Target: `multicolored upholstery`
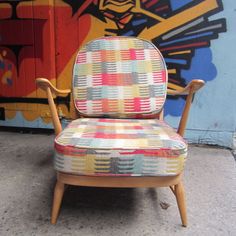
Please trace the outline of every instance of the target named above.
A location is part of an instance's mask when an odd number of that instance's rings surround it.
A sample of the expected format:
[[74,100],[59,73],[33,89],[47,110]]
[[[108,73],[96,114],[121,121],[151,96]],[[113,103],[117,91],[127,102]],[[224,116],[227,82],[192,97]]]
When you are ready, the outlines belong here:
[[73,82],[73,95],[76,108],[85,118],[78,119],[70,123],[55,140],[55,168],[59,171],[79,175],[104,176],[166,176],[177,175],[182,171],[187,153],[187,144],[174,130],[165,123],[154,118],[161,110],[166,97],[167,79],[167,70],[161,54],[155,46],[150,42],[131,37],[105,37],[93,41],[84,46],[78,54],[74,67]]
[[81,118],[70,123],[55,140],[55,168],[59,171],[80,175],[136,176],[165,176],[176,175],[182,171],[187,153],[187,145],[183,139],[170,127],[162,121],[154,119],[129,119],[89,118]]
[[105,37],[93,41],[84,46],[78,53],[74,67],[73,80],[73,94],[75,106],[80,113],[89,117],[95,117],[138,118],[153,117],[161,110],[166,97],[167,73],[165,63],[160,52],[151,42],[131,37]]

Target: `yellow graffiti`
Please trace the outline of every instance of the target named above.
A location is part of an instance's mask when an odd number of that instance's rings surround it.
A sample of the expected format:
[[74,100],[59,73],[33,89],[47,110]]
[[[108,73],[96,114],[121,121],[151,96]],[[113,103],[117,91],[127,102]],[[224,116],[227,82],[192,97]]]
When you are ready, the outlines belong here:
[[187,54],[191,53],[191,50],[187,50],[183,51],[179,51],[177,52],[168,53],[168,55],[174,55],[183,54]]
[[176,74],[177,73],[176,69],[168,69],[168,74]]
[[219,7],[218,6],[217,0],[205,0],[197,5],[181,12],[173,16],[168,18],[161,22],[153,26],[148,29],[147,28],[142,31],[139,35],[141,38],[144,38],[151,41],[152,40],[163,34],[168,32],[169,31],[187,23],[188,22],[193,20],[205,14],[210,11],[215,9]]
[[140,13],[150,17],[156,19],[156,20],[161,22],[164,21],[164,18],[161,17],[156,14],[154,14],[146,10],[141,8],[140,0],[136,0],[136,2],[135,6],[132,10],[133,13]]
[[133,6],[133,2],[132,0],[128,0],[120,2],[119,2],[112,0],[107,0],[109,1],[104,0],[100,0],[99,5],[99,10],[106,10],[108,9],[118,13],[123,13],[129,11]]

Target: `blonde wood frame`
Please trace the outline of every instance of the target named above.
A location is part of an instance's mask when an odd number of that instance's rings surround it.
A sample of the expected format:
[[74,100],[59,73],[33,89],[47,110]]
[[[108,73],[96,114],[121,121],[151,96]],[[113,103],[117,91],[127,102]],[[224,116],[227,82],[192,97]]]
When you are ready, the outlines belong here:
[[[142,187],[170,187],[171,191],[172,191],[176,198],[183,227],[187,227],[187,215],[185,199],[184,186],[182,180],[182,173],[178,175],[174,176],[167,176],[145,177],[113,177],[81,176],[69,174],[61,172],[57,172],[57,182],[55,187],[54,194],[51,218],[51,223],[56,224],[62,200],[66,185],[101,187],[133,188]],[[177,132],[183,137],[186,125],[191,104],[194,93],[200,89],[204,85],[204,81],[200,80],[192,80],[186,87],[181,90],[172,90],[168,89],[166,94],[175,96],[180,95],[187,95],[185,106],[183,112]],[[47,94],[50,110],[52,115],[52,119],[56,135],[60,133],[62,129],[59,118],[55,103],[54,104],[53,95],[60,95],[64,96],[69,94],[71,92],[69,89],[65,90],[60,90],[54,87],[50,82],[50,81],[44,78],[37,78],[36,81],[37,85],[44,90]],[[163,119],[163,109],[159,115],[159,119]]]

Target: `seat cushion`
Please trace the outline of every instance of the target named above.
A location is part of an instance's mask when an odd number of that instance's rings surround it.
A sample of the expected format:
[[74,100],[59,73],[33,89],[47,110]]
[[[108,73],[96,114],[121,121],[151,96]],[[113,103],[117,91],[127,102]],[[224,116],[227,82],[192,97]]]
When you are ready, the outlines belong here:
[[183,169],[184,163],[187,153],[187,145],[183,138],[164,122],[152,119],[132,119],[82,118],[73,121],[55,138],[55,169],[62,172],[70,173],[79,175],[126,176],[167,176],[179,174]]

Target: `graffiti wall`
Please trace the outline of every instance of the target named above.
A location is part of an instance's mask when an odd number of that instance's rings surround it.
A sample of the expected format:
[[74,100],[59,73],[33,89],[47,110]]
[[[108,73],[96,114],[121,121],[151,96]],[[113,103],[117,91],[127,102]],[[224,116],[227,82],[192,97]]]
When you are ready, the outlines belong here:
[[[217,67],[212,61],[212,53],[211,44],[221,38],[222,33],[226,33],[226,17],[220,17],[219,13],[224,11],[223,0],[95,0],[77,1],[71,0],[26,0],[22,1],[16,0],[0,0],[0,125],[36,127],[50,127],[50,114],[46,105],[47,101],[44,94],[36,88],[35,77],[45,77],[49,79],[59,88],[66,88],[70,87],[73,63],[76,54],[80,47],[92,39],[104,36],[118,35],[135,36],[150,40],[160,49],[168,66],[169,78],[169,87],[173,89],[181,88],[194,78],[200,78],[208,82],[217,79]],[[181,97],[177,99],[169,98],[165,108],[165,114],[170,120],[175,117],[179,117],[185,98]],[[60,115],[69,118],[74,116],[70,97],[56,97]]]
[[[44,76],[51,79],[55,78],[54,36],[53,33],[53,7],[49,1],[32,1],[26,0],[20,1],[14,0],[12,1],[6,0],[0,2],[0,108],[1,106],[0,118],[2,125],[25,126],[38,126],[36,119],[40,117],[47,117],[43,113],[47,110],[46,101],[44,94],[36,89],[35,78],[39,76]],[[31,122],[36,122],[31,124]]]

